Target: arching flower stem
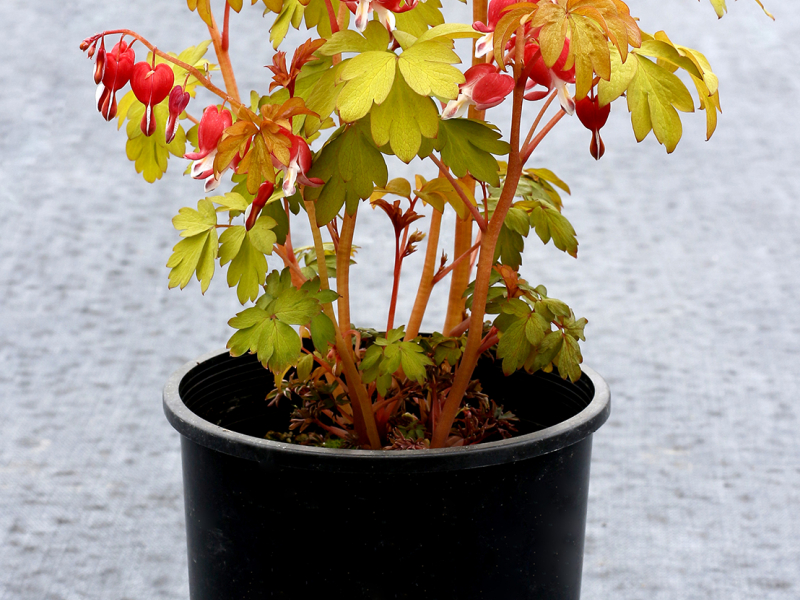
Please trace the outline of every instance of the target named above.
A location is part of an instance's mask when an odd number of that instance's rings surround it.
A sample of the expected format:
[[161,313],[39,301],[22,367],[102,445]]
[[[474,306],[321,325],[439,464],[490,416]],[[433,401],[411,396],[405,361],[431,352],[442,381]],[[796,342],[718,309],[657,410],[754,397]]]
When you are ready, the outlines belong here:
[[196,68],[183,61],[160,50],[145,38],[139,34],[129,29],[116,29],[102,32],[93,38],[97,38],[103,36],[119,34],[126,35],[133,38],[141,43],[152,52],[167,62],[173,64],[182,68],[193,75],[204,88],[231,104],[235,108],[240,108],[242,104],[237,97],[235,98],[230,95],[225,91],[212,84],[208,78]]

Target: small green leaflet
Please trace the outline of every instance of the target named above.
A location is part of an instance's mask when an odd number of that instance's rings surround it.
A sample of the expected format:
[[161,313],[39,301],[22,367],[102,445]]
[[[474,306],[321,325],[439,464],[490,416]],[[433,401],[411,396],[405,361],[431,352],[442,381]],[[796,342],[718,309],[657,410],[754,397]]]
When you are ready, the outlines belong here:
[[173,218],[173,224],[181,233],[182,240],[174,246],[173,253],[168,261],[166,266],[171,269],[169,276],[169,289],[176,287],[185,288],[194,273],[201,284],[201,292],[205,293],[214,274],[218,245],[216,230],[217,221],[215,209],[211,201],[206,199],[198,201],[197,210],[186,207],[179,210],[179,214]]
[[463,177],[469,173],[476,179],[486,182],[493,186],[499,186],[499,168],[497,160],[492,155],[506,155],[511,147],[500,139],[501,135],[496,129],[484,122],[471,119],[458,118],[440,121],[439,126],[439,134],[433,145],[441,154],[443,162],[448,165],[457,177]]
[[378,149],[372,144],[365,120],[350,126],[344,126],[334,133],[315,159],[309,177],[320,177],[326,183],[318,188],[305,188],[305,196],[306,200],[316,200],[316,212],[318,224],[322,226],[331,221],[345,204],[348,214],[354,214],[359,200],[369,198],[375,186],[381,187],[387,184],[388,171],[383,157]]
[[[523,367],[530,373],[540,370],[550,371],[555,364],[562,378],[576,381],[581,375],[580,365],[582,358],[577,339],[585,340],[583,330],[587,322],[586,319],[575,320],[571,310],[561,301],[546,297],[544,288],[540,287],[535,291],[529,291],[525,302],[518,298],[506,301],[502,306],[501,312],[494,324],[501,332],[496,354],[503,362],[503,373],[510,374]],[[534,303],[534,310],[531,309],[530,303]],[[552,325],[557,326],[554,331]]]
[[334,325],[321,311],[321,301],[330,297],[330,292],[319,290],[319,279],[308,281],[298,290],[291,285],[291,276],[287,268],[281,273],[273,271],[266,280],[266,292],[258,299],[256,306],[246,309],[229,321],[229,325],[237,330],[230,339],[227,346],[234,357],[247,353],[256,353],[260,362],[274,373],[280,373],[297,363],[302,353],[302,341],[292,325],[311,325],[312,335],[320,351],[328,345]]
[[520,203],[524,205],[530,205],[530,214],[531,222],[542,242],[546,244],[552,239],[556,248],[565,252],[576,258],[578,250],[578,243],[574,229],[568,220],[555,208],[547,202],[535,201],[529,203]]
[[420,344],[419,338],[409,341],[403,341],[404,327],[390,330],[385,337],[378,337],[375,341],[367,350],[361,363],[361,367],[365,384],[375,382],[379,393],[384,397],[391,386],[391,376],[402,367],[403,372],[408,379],[420,383],[426,379],[427,375],[426,367],[435,363],[426,355],[424,349]]
[[227,275],[227,280],[229,287],[237,286],[237,296],[241,304],[245,304],[249,300],[253,301],[258,297],[259,287],[265,281],[267,266],[265,254],[271,254],[272,246],[276,240],[276,236],[271,230],[275,225],[275,220],[268,216],[262,214],[250,231],[246,231],[244,226],[233,226],[226,229],[219,238],[220,245],[219,252],[220,264],[223,266],[230,262]]

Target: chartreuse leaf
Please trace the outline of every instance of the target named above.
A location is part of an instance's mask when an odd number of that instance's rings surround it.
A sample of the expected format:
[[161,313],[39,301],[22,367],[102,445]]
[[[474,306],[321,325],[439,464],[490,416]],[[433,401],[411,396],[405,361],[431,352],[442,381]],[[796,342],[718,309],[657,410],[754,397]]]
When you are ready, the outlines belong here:
[[345,63],[339,73],[339,78],[346,82],[337,99],[337,107],[342,120],[349,123],[355,122],[365,116],[370,110],[374,104],[380,104],[384,102],[392,88],[395,77],[397,62],[396,56],[392,52],[370,50],[356,56]]
[[[718,78],[712,71],[707,59],[703,54],[690,48],[673,44],[664,31],[659,31],[652,38],[645,41],[642,47],[642,53],[658,58],[657,64],[673,72],[680,66],[689,73],[696,88],[700,103],[700,108],[706,111],[707,128],[706,139],[710,139],[716,129],[717,119],[717,112],[721,110],[718,88]],[[654,49],[661,49],[660,55],[655,53]]]
[[610,80],[612,68],[608,41],[625,56],[629,45],[639,46],[639,31],[635,21],[629,14],[626,6],[613,0],[562,0],[556,3],[538,3],[530,23],[531,27],[540,28],[539,42],[544,62],[548,66],[554,65],[561,56],[566,40],[570,41],[566,67],[574,65],[576,81],[575,99],[580,101],[591,88],[595,73],[603,80]]
[[227,282],[230,287],[237,286],[237,296],[241,304],[245,304],[249,300],[253,301],[258,297],[259,287],[265,280],[267,266],[265,253],[270,253],[276,236],[269,230],[275,226],[275,220],[268,216],[262,214],[250,232],[246,230],[244,226],[234,226],[225,230],[219,238],[220,244],[219,254],[220,262],[222,266],[230,262],[227,275]]
[[388,171],[383,157],[370,138],[366,119],[355,124],[342,127],[333,134],[327,143],[317,155],[308,176],[321,178],[326,183],[318,188],[305,188],[305,199],[316,200],[316,212],[318,224],[323,225],[331,221],[345,204],[349,214],[354,214],[359,200],[369,198],[374,188],[386,185],[388,178]]
[[247,353],[256,353],[259,361],[276,374],[298,363],[302,350],[302,341],[292,325],[310,325],[313,337],[315,331],[320,344],[328,342],[330,330],[328,324],[318,319],[322,309],[318,295],[314,290],[319,290],[319,279],[298,289],[292,286],[290,272],[286,268],[283,273],[272,271],[266,281],[266,291],[258,300],[255,307],[247,308],[229,321],[229,325],[238,330],[230,339],[227,346],[234,357]]
[[213,19],[210,7],[210,0],[187,0],[187,5],[190,11],[194,12],[196,10],[198,14],[209,27],[213,26]]
[[[336,79],[345,83],[336,97],[335,105],[343,122],[356,122],[371,113],[372,138],[379,147],[389,145],[392,152],[406,163],[415,157],[422,144],[422,138],[435,138],[438,131],[438,111],[430,96],[445,100],[456,98],[459,84],[464,83],[464,74],[451,65],[460,61],[452,49],[452,37],[471,35],[464,26],[440,30],[426,38],[421,37],[412,43],[398,56],[384,48],[386,39],[370,32],[369,26],[363,39],[343,31],[322,48],[324,52],[345,51],[361,51],[356,56],[343,62]],[[322,109],[328,108],[321,95],[325,90],[321,84],[313,93],[313,105],[319,104]],[[337,93],[335,82],[326,81],[327,92]],[[381,26],[371,24],[376,33]]]
[[318,53],[325,56],[331,56],[341,53],[363,53],[369,51],[386,51],[391,41],[391,37],[385,27],[377,21],[370,21],[362,34],[355,31],[346,29],[338,32],[329,37],[328,41],[319,49]]
[[444,18],[441,11],[442,5],[440,0],[427,0],[424,2],[419,2],[415,8],[407,12],[395,14],[397,28],[394,34],[396,38],[400,37],[404,34],[408,36],[419,37],[425,33],[429,27],[434,27],[444,24]]
[[273,44],[273,49],[277,49],[287,34],[290,26],[298,30],[302,22],[305,6],[298,0],[284,0],[278,16],[270,29],[270,40]]
[[247,199],[237,192],[228,192],[221,196],[210,197],[206,199],[221,206],[216,209],[218,211],[234,211],[245,212],[250,203]]
[[399,69],[410,88],[422,96],[433,96],[447,100],[455,98],[459,90],[458,86],[465,81],[463,73],[451,65],[460,62],[459,56],[452,50],[452,42],[446,38],[442,40],[438,38],[423,41],[424,35],[401,54],[397,60]]
[[[303,15],[307,29],[316,28],[319,36],[324,39],[330,39],[332,33],[328,11],[326,4],[326,0],[302,0],[306,5]],[[339,14],[339,8],[340,4],[339,0],[331,0],[332,8],[335,14]],[[350,18],[350,11],[345,11],[345,19],[342,29],[347,29]],[[275,2],[280,0],[270,0],[268,1]]]
[[499,168],[497,160],[492,155],[506,155],[511,147],[500,139],[501,135],[494,127],[484,122],[471,119],[458,118],[440,121],[439,126],[439,134],[433,146],[440,151],[443,162],[448,165],[457,177],[463,177],[469,173],[476,179],[486,182],[495,187],[499,186]]
[[215,211],[211,201],[205,199],[199,201],[196,210],[187,207],[179,210],[179,214],[173,218],[173,224],[181,233],[182,240],[176,244],[166,266],[171,269],[169,276],[169,288],[173,288],[178,286],[182,289],[186,286],[194,273],[201,284],[201,292],[206,292],[214,273],[218,247],[218,241],[216,231],[217,220]]
[[396,156],[408,164],[416,155],[422,143],[422,138],[435,138],[440,127],[439,113],[432,99],[414,92],[400,73],[396,73],[395,80],[390,93],[382,104],[374,106],[370,113],[371,130],[373,139],[377,146],[384,146],[388,144]]
[[[710,0],[711,4],[713,7],[718,17],[721,18],[727,11],[726,0]],[[766,9],[763,4],[760,0],[755,0],[765,13],[768,16],[774,20],[774,16],[768,11]]]
[[684,112],[694,112],[694,105],[691,95],[679,78],[668,70],[633,50],[623,64],[618,52],[612,52],[612,76],[610,82],[601,81],[599,85],[600,104],[607,104],[625,92],[636,140],[641,142],[652,130],[659,142],[665,146],[668,153],[673,152],[682,135],[682,126],[677,110]]

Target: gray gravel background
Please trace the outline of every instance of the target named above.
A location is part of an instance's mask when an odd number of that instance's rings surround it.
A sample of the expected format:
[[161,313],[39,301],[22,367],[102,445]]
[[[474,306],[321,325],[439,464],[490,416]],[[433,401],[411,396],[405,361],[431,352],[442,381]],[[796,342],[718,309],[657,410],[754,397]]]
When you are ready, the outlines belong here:
[[[578,262],[532,240],[522,271],[590,320],[585,360],[609,379],[614,403],[613,417],[596,436],[584,579],[584,599],[785,600],[800,598],[800,443],[797,402],[800,270],[797,101],[800,46],[800,14],[791,2],[770,1],[777,23],[765,19],[753,1],[731,2],[731,14],[718,23],[706,1],[631,2],[645,30],[666,29],[675,41],[704,50],[722,81],[723,114],[716,137],[704,143],[702,114],[688,118],[684,140],[670,158],[652,139],[635,145],[624,106],[616,106],[605,134],[608,155],[597,164],[588,155],[589,134],[573,119],[543,145],[534,164],[551,167],[574,187],[565,212],[579,232],[581,251]],[[0,153],[3,169],[0,281],[0,600],[188,598],[178,440],[161,413],[160,390],[169,373],[189,359],[223,345],[229,334],[225,321],[237,310],[235,296],[220,279],[203,298],[195,283],[182,292],[167,289],[165,262],[177,238],[169,221],[178,209],[202,197],[200,186],[180,176],[184,166],[176,159],[159,185],[147,185],[124,157],[124,136],[95,112],[91,65],[76,48],[82,38],[101,29],[126,26],[141,32],[165,49],[179,50],[204,38],[199,20],[184,28],[185,3],[142,0],[72,2],[3,0],[0,12]],[[358,270],[354,312],[364,325],[381,326],[390,276],[391,248],[382,216],[364,211],[356,241],[362,248]],[[252,8],[235,20],[234,58],[243,90],[266,88],[267,25]],[[429,327],[441,324],[443,299],[431,308]],[[402,297],[399,315],[408,313],[412,298]]]

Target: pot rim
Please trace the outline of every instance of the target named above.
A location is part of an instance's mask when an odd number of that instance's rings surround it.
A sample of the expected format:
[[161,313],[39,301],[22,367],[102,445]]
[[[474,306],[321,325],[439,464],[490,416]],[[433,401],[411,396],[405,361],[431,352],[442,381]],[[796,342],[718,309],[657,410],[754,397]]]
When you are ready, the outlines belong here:
[[228,353],[227,348],[207,353],[185,364],[170,376],[163,390],[163,408],[168,421],[184,438],[212,450],[244,459],[259,462],[268,462],[294,468],[340,472],[434,472],[469,469],[523,460],[560,450],[589,437],[607,420],[610,413],[610,390],[604,379],[593,369],[582,367],[583,375],[588,376],[594,388],[594,396],[589,405],[576,415],[553,426],[531,433],[503,440],[453,448],[412,451],[338,449],[304,446],[263,439],[228,430],[203,419],[186,407],[179,394],[179,386],[184,376],[205,361]]

